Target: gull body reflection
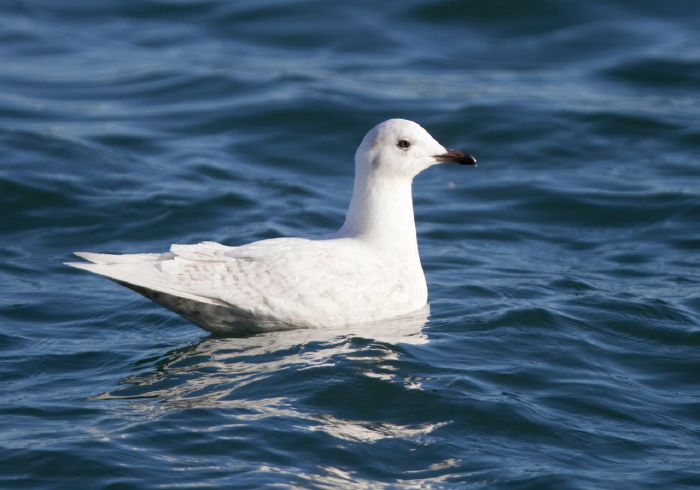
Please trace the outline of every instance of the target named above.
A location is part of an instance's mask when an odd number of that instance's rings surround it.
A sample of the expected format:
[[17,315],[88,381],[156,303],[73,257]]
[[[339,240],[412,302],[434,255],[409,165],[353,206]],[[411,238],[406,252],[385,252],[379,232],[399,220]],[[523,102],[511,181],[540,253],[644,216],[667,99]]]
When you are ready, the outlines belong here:
[[[118,433],[145,434],[142,445],[148,447],[154,434],[177,433],[175,455],[196,453],[204,448],[217,465],[222,459],[256,472],[282,473],[299,483],[299,488],[375,488],[369,481],[358,477],[357,468],[348,467],[345,462],[369,451],[389,457],[397,450],[405,455],[422,454],[417,460],[405,462],[413,469],[412,478],[439,478],[435,465],[447,464],[441,454],[427,460],[422,450],[450,421],[437,415],[433,407],[434,393],[422,387],[425,367],[418,352],[429,339],[423,330],[429,311],[427,307],[418,314],[339,330],[317,329],[272,332],[244,337],[209,337],[194,345],[169,352],[151,365],[148,371],[125,378],[119,387],[96,398],[113,401],[109,406],[118,413]],[[290,464],[267,464],[288,454]]]
[[[279,377],[307,370],[333,366],[339,362],[354,361],[365,367],[398,358],[403,345],[420,345],[429,341],[422,329],[429,317],[429,305],[416,312],[388,320],[359,324],[341,329],[304,329],[270,332],[240,337],[207,337],[197,344],[169,352],[155,364],[155,370],[125,378],[119,388],[98,396],[99,399],[119,399],[140,400],[157,398],[160,402],[185,407],[259,406],[262,399],[245,395],[250,391],[249,385],[262,383],[271,376]],[[267,389],[268,401],[276,407],[288,392],[283,384],[276,389]],[[362,375],[373,377],[391,377],[391,372],[369,370]]]

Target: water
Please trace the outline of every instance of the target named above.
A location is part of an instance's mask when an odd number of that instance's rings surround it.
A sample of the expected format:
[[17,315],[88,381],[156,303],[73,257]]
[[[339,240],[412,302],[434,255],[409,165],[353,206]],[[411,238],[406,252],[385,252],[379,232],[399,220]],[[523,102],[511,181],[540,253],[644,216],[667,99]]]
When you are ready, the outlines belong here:
[[[519,2],[397,1],[379,2],[138,0],[100,2],[17,0],[0,5],[0,381],[0,488],[387,488],[519,488],[546,489],[695,488],[700,486],[700,183],[700,14],[695,1]],[[114,283],[61,265],[76,250],[135,253],[167,250],[169,244],[213,240],[232,245],[278,236],[326,233],[340,227],[352,188],[352,154],[367,129],[390,116],[417,120],[446,146],[468,150],[480,160],[479,168],[440,166],[417,177],[414,191],[421,251],[430,289],[431,317],[401,327],[388,323],[358,336],[322,331],[281,332],[240,338],[214,337]]]

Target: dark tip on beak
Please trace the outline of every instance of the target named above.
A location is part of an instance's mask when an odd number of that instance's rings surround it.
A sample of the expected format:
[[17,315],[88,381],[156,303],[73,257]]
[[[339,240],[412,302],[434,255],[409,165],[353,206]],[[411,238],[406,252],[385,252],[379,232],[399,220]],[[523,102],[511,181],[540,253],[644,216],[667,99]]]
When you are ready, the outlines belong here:
[[451,149],[447,149],[447,153],[441,155],[437,155],[433,157],[439,162],[445,162],[456,163],[462,165],[472,165],[476,166],[477,162],[475,158],[468,153],[458,150]]

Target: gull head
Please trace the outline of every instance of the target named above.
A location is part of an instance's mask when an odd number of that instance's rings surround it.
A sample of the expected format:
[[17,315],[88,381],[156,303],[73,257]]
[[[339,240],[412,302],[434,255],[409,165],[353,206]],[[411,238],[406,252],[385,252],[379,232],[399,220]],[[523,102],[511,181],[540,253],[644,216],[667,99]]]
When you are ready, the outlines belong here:
[[450,162],[465,165],[476,165],[476,159],[469,154],[458,150],[447,149],[436,141],[426,130],[416,123],[408,120],[400,119],[390,119],[379,124],[369,131],[358,148],[355,157],[356,171],[364,173],[411,178],[427,168],[438,163]]

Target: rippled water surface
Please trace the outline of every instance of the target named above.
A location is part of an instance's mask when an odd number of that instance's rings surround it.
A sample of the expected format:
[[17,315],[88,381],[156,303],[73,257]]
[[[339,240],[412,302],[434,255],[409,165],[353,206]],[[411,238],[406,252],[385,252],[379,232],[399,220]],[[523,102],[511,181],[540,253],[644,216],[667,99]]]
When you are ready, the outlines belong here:
[[[173,0],[80,1],[16,0],[0,3],[0,454],[0,488],[288,488],[311,489],[512,488],[543,489],[698,488],[700,481],[700,15],[695,1],[413,1],[368,2]],[[479,168],[440,166],[416,177],[414,191],[419,240],[430,292],[431,314],[354,331],[301,330],[235,338],[211,336],[123,287],[63,265],[75,250],[128,253],[166,251],[170,244],[212,240],[235,245],[269,237],[323,234],[340,227],[351,193],[354,150],[367,130],[390,116],[417,120],[446,146],[467,150],[479,159]]]

